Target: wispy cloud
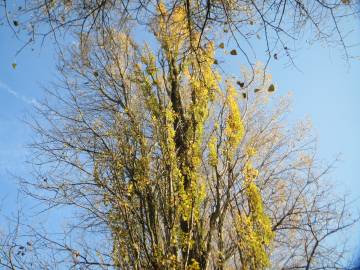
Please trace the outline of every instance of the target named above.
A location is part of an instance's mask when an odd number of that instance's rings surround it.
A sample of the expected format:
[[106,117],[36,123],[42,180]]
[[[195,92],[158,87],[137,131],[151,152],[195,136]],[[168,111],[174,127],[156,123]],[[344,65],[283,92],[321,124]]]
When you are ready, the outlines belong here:
[[38,101],[34,98],[28,97],[24,95],[20,94],[14,90],[6,84],[1,81],[0,82],[0,89],[6,92],[11,95],[17,99],[21,100],[21,101],[30,105],[32,105],[36,107],[40,107],[40,105]]

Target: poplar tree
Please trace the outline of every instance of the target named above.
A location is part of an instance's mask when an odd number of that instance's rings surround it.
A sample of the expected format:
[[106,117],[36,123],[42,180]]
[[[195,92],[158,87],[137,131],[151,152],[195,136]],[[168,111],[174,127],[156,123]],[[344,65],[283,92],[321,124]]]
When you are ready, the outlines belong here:
[[[344,253],[342,249],[327,242],[328,238],[351,225],[354,221],[347,216],[347,206],[344,200],[331,197],[322,179],[329,170],[317,168],[313,142],[307,136],[308,126],[301,125],[288,132],[281,118],[288,108],[285,100],[271,110],[265,105],[277,89],[262,66],[252,65],[252,70],[243,72],[236,78],[228,76],[220,66],[216,55],[226,47],[208,28],[207,22],[214,27],[236,27],[237,23],[250,23],[256,2],[209,2],[204,10],[202,2],[149,2],[150,8],[140,2],[132,2],[122,6],[119,1],[32,1],[43,6],[35,12],[45,12],[51,22],[75,17],[74,21],[58,25],[84,29],[73,33],[75,42],[60,53],[59,71],[63,80],[48,89],[49,100],[36,107],[43,119],[31,122],[39,139],[33,144],[34,163],[37,169],[37,181],[23,180],[24,192],[43,203],[49,209],[67,205],[79,212],[62,241],[32,229],[25,238],[17,235],[5,239],[2,244],[0,264],[11,269],[73,268],[94,269],[237,269],[250,270],[273,269],[340,269]],[[146,38],[140,38],[131,22],[133,10],[146,15]],[[246,21],[234,23],[232,14],[250,14]],[[228,51],[228,57],[237,56],[239,47]],[[32,240],[26,245],[17,242],[30,236]],[[78,244],[69,244],[68,237],[78,239]],[[295,3],[304,12],[305,4]],[[114,21],[120,13],[122,20]],[[270,23],[263,21],[265,29]]]

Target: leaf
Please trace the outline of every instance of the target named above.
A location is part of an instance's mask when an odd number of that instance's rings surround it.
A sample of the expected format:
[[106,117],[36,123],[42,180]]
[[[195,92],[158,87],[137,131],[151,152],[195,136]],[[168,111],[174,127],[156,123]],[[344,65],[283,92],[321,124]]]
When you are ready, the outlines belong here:
[[247,94],[244,92],[243,91],[242,95],[245,100],[247,98]]
[[16,20],[14,20],[13,23],[15,27],[19,26],[19,22]]
[[96,71],[94,71],[93,74],[96,78],[97,77],[99,76],[99,73]]
[[74,252],[73,250],[73,254],[75,257],[79,257],[80,255],[80,253],[79,252],[75,250]]
[[12,68],[15,69],[16,69],[17,65],[16,63],[12,63]]
[[215,58],[213,63],[217,65],[218,64],[218,60],[216,59]]
[[276,52],[274,55],[274,59],[277,60],[278,60],[278,56]]
[[268,92],[274,92],[275,90],[275,86],[272,84],[271,84],[268,89]]
[[226,29],[222,30],[225,32],[223,33],[228,33],[228,30]]
[[241,88],[244,87],[244,82],[238,81],[237,82],[237,83]]
[[234,49],[230,51],[230,54],[233,55],[237,55],[237,51]]
[[255,90],[254,88],[254,93],[257,93],[262,90],[258,88],[256,88]]
[[222,41],[219,45],[220,48],[223,49],[224,49],[224,43]]

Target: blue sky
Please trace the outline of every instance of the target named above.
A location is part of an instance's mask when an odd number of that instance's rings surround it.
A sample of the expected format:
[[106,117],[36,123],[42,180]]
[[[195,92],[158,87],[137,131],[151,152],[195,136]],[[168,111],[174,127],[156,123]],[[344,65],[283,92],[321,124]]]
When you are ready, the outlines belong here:
[[[293,92],[293,111],[289,118],[298,119],[308,116],[312,119],[314,129],[318,138],[319,156],[325,160],[331,161],[341,152],[341,159],[331,177],[336,179],[340,190],[349,192],[352,198],[357,198],[360,193],[360,178],[359,174],[360,156],[360,59],[354,59],[347,62],[340,47],[330,48],[317,44],[312,46],[305,46],[299,50],[295,59],[298,69],[286,65],[287,60],[281,58],[277,61],[273,61],[269,70],[278,89],[279,94],[284,94],[290,90]],[[27,151],[24,145],[31,141],[32,133],[22,120],[32,111],[31,107],[41,96],[42,89],[40,85],[47,85],[56,75],[55,66],[56,60],[50,42],[45,43],[44,47],[37,46],[33,52],[30,47],[24,50],[15,58],[15,53],[22,45],[6,27],[0,27],[0,203],[3,198],[6,205],[12,205],[16,200],[16,181],[12,175],[28,176],[30,169],[25,163]],[[360,225],[357,225],[353,239],[355,252],[356,242],[360,244]],[[352,36],[352,43],[360,43],[360,30]],[[360,199],[354,202],[354,209],[360,209]],[[353,50],[355,55],[360,55],[360,46]],[[355,22],[359,30],[360,23]],[[16,63],[16,70],[11,66]]]
[[[31,169],[26,162],[27,150],[25,145],[31,141],[31,131],[24,121],[30,114],[34,105],[41,95],[42,90],[42,86],[51,80],[55,74],[54,58],[53,51],[50,44],[46,44],[43,48],[37,47],[32,51],[30,47],[22,52],[18,57],[14,57],[16,52],[21,47],[22,41],[17,40],[11,32],[6,28],[0,26],[0,115],[0,207],[1,214],[8,214],[17,208],[17,181],[14,176],[29,177]],[[16,69],[12,67],[13,62],[17,64]]]

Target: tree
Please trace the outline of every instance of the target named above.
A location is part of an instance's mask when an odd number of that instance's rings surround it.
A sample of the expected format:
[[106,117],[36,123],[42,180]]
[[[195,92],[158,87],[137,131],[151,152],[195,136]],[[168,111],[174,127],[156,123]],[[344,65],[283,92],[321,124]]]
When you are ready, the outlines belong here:
[[[100,269],[321,269],[341,268],[343,261],[343,250],[339,244],[327,242],[331,236],[353,224],[354,220],[347,216],[347,205],[344,199],[331,197],[327,183],[322,181],[330,168],[321,169],[317,166],[313,140],[308,135],[306,125],[300,125],[288,130],[282,118],[289,105],[285,99],[275,106],[266,105],[275,88],[269,75],[263,76],[263,69],[258,67],[252,72],[243,71],[242,80],[227,78],[215,62],[215,43],[201,39],[201,32],[183,22],[187,20],[187,9],[180,5],[171,9],[160,3],[150,32],[154,37],[153,44],[140,46],[132,37],[131,31],[120,32],[115,29],[106,29],[99,34],[80,36],[80,42],[61,55],[60,71],[64,80],[49,90],[49,100],[37,108],[45,121],[35,120],[32,125],[39,137],[33,146],[38,181],[23,180],[24,192],[41,201],[48,210],[65,205],[77,210],[76,217],[64,237],[51,237],[30,227],[26,237],[32,236],[31,253],[22,255],[13,252],[25,246],[16,243],[17,237],[4,239],[1,263],[11,269],[67,268]],[[198,50],[187,50],[196,45]]]

